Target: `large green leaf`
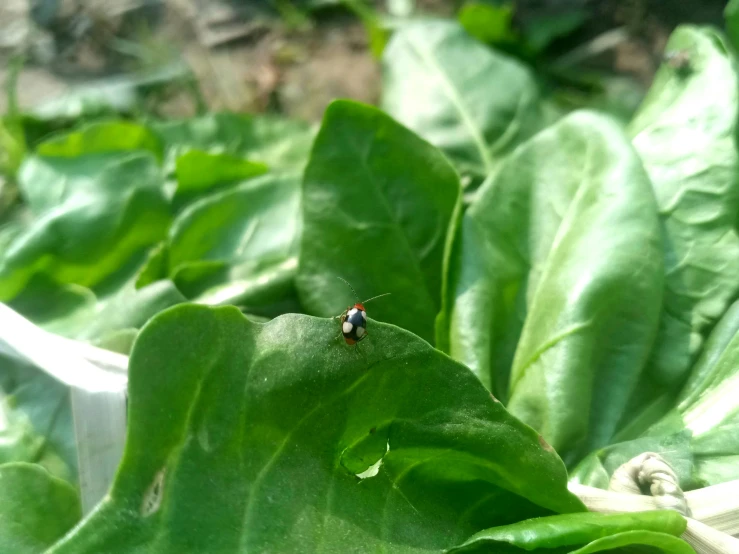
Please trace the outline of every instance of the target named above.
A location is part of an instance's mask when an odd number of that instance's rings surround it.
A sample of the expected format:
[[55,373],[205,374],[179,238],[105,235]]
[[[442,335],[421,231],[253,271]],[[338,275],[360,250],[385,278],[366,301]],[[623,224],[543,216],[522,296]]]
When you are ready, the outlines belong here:
[[248,307],[261,306],[274,302],[291,289],[297,266],[297,253],[300,228],[300,176],[296,174],[273,174],[247,181],[224,192],[212,194],[193,203],[178,216],[171,227],[164,256],[168,273],[186,295],[211,303],[233,303]]
[[11,462],[29,462],[39,464],[57,477],[74,482],[77,474],[77,456],[68,388],[38,369],[6,356],[0,356],[0,464]]
[[495,394],[508,399],[509,410],[540,431],[559,453],[572,457],[575,450],[583,454],[609,441],[648,356],[657,325],[663,279],[662,249],[655,203],[646,174],[621,129],[605,117],[577,111],[518,148],[483,186],[465,215],[449,256],[444,311],[439,319],[437,344],[470,367]]
[[52,476],[42,468],[36,465],[23,463],[0,464],[0,551],[10,554],[40,554],[57,541],[78,522],[81,516],[81,509],[78,495],[71,485]]
[[162,137],[167,153],[167,168],[174,168],[176,159],[181,155],[191,150],[200,150],[215,154],[229,154],[248,158],[256,162],[263,162],[273,169],[288,170],[301,170],[307,160],[314,133],[308,124],[275,116],[251,116],[226,113],[217,113],[190,119],[151,123],[152,128]]
[[724,11],[725,24],[727,33],[735,48],[739,45],[739,0],[729,0]]
[[447,232],[459,203],[459,187],[457,175],[440,152],[377,109],[347,101],[337,101],[328,107],[305,174],[303,188],[303,225],[298,286],[302,302],[309,313],[324,316],[334,316],[358,299],[336,277],[348,280],[363,299],[389,291],[393,296],[373,304],[371,309],[376,318],[407,328],[428,341],[433,341],[434,319],[440,307],[442,259]]
[[[739,467],[736,463],[739,452],[739,376],[739,333],[736,333],[710,372],[715,378],[707,382],[702,393],[698,396],[687,396],[677,407],[685,426],[693,435],[692,444],[697,466],[697,477],[709,485],[739,478]],[[720,471],[719,465],[725,466]]]
[[[551,516],[524,521],[479,532],[459,547],[453,548],[448,552],[496,552],[509,545],[517,548],[503,550],[507,552],[569,552],[581,554],[624,546],[637,545],[654,546],[669,554],[694,554],[694,550],[685,542],[676,538],[685,531],[687,524],[685,519],[675,511],[651,511],[649,512],[607,515],[598,513],[581,513]],[[600,549],[604,544],[609,546]]]
[[447,21],[418,21],[403,26],[395,32],[384,53],[383,64],[384,73],[383,108],[399,121],[445,152],[463,172],[485,177],[495,166],[498,159],[536,131],[541,124],[537,87],[528,69],[518,61],[491,50],[466,33],[459,23]]
[[648,375],[661,385],[674,387],[680,384],[702,347],[704,335],[721,316],[739,291],[739,237],[735,228],[736,216],[739,206],[739,155],[736,144],[739,89],[734,57],[716,30],[683,25],[674,32],[665,48],[668,53],[688,56],[688,70],[673,67],[675,62],[665,64],[659,71],[645,100],[630,126],[633,142],[651,179],[658,205],[664,234],[666,277],[663,312]]
[[19,173],[20,185],[32,209],[38,216],[30,226],[13,240],[0,259],[0,300],[7,301],[19,294],[33,277],[44,274],[60,284],[73,283],[92,288],[118,272],[147,248],[163,238],[170,220],[169,207],[162,191],[162,175],[154,157],[146,152],[92,154],[72,158],[35,156],[26,160]]
[[149,322],[138,338],[130,362],[128,435],[125,454],[111,491],[89,518],[48,554],[224,552],[337,553],[366,552],[440,552],[485,527],[558,512],[583,511],[580,501],[566,490],[566,471],[560,459],[534,432],[507,413],[469,371],[403,329],[370,321],[373,340],[357,351],[336,340],[337,322],[290,313],[265,324],[251,323],[234,307],[214,308],[190,305],[172,308]]
[[619,467],[640,455],[647,452],[657,453],[666,461],[675,472],[678,477],[680,487],[684,490],[689,490],[701,484],[695,481],[695,460],[691,446],[691,437],[689,432],[681,430],[671,434],[641,437],[633,440],[610,445],[592,452],[581,461],[570,473],[570,481],[606,490],[609,488],[611,476]]
[[76,285],[60,285],[46,279],[33,279],[19,297],[11,303],[11,307],[47,331],[67,337],[96,343],[123,332],[127,334],[140,328],[150,318],[161,310],[187,300],[170,280],[162,279],[136,290],[131,280],[107,295],[97,296],[92,290]]
[[739,336],[739,301],[735,301],[714,328],[705,343],[700,356],[691,370],[688,378],[677,399],[677,405],[679,409],[683,409],[699,400],[700,396],[708,390],[716,387],[724,380],[736,372],[736,367],[726,363],[718,364],[719,361],[735,337]]
[[209,193],[240,181],[266,173],[268,168],[264,163],[251,162],[241,157],[228,154],[212,154],[198,150],[192,150],[179,156],[176,161],[175,174],[177,181],[176,195],[175,200],[179,203],[185,202],[205,193]]
[[586,484],[606,488],[613,471],[621,464],[641,453],[651,451],[660,453],[674,468],[680,479],[680,485],[684,489],[721,483],[739,478],[739,372],[739,301],[724,315],[705,342],[705,348],[691,371],[690,377],[678,397],[673,409],[636,439],[611,445],[588,456],[572,473],[575,479]]
[[37,153],[42,156],[72,158],[90,154],[112,152],[125,152],[139,150],[148,151],[161,158],[163,147],[160,138],[147,127],[135,122],[113,120],[89,124],[76,131],[68,132],[49,138],[37,147]]

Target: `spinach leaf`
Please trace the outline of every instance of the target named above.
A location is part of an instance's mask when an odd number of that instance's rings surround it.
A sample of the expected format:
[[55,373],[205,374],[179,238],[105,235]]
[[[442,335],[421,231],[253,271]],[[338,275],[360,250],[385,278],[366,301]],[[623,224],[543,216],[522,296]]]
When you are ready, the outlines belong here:
[[135,152],[91,154],[70,158],[32,156],[25,161],[19,172],[19,183],[31,210],[38,216],[25,230],[14,238],[0,259],[0,300],[7,301],[18,295],[35,276],[46,276],[60,284],[72,283],[93,288],[123,270],[148,248],[163,238],[170,221],[169,207],[162,190],[162,176],[155,158],[147,152]]
[[641,453],[649,451],[658,452],[672,465],[679,477],[682,489],[718,484],[739,478],[739,440],[739,374],[735,371],[739,364],[739,302],[736,302],[719,322],[705,343],[705,348],[695,365],[672,410],[641,434],[640,438],[611,445],[588,456],[573,472],[574,479],[590,485],[605,488],[614,470],[621,464]]
[[280,300],[283,294],[291,292],[297,267],[297,252],[300,233],[300,179],[297,174],[271,174],[242,183],[227,191],[211,194],[195,202],[178,215],[170,229],[164,256],[168,275],[187,296],[210,304],[233,303],[250,308],[261,308]]
[[36,465],[23,463],[10,463],[0,465],[0,481],[2,485],[2,495],[0,495],[0,551],[15,554],[38,554],[52,545],[76,524],[81,517],[81,510],[79,498],[71,485],[52,476],[42,468]]
[[711,29],[683,25],[673,33],[666,47],[669,56],[682,56],[682,69],[670,60],[659,70],[644,102],[630,126],[633,142],[651,179],[658,205],[664,236],[666,282],[660,327],[649,366],[649,377],[663,388],[679,386],[702,348],[705,334],[721,316],[739,292],[739,238],[735,226],[739,203],[739,154],[736,143],[739,96],[739,82],[735,68],[736,60],[720,35]]
[[576,482],[606,490],[609,488],[610,478],[619,467],[645,452],[653,452],[659,454],[670,466],[675,472],[678,477],[680,487],[685,491],[701,485],[697,480],[695,469],[695,459],[691,445],[691,432],[678,429],[674,433],[660,434],[641,437],[633,440],[616,443],[594,451],[582,460],[570,473],[570,481]]
[[177,188],[175,194],[175,199],[178,203],[182,203],[201,195],[205,192],[212,192],[228,185],[266,173],[269,169],[264,163],[252,162],[241,157],[228,154],[212,154],[198,150],[192,150],[183,154],[176,159],[175,175],[177,180]]
[[[428,341],[433,341],[434,319],[440,307],[442,258],[448,229],[459,206],[459,183],[457,175],[439,151],[377,109],[346,101],[336,101],[328,108],[305,173],[303,185],[303,227],[297,285],[303,305],[309,313],[322,316],[336,316],[349,304],[387,291],[393,295],[371,306],[374,316],[412,331]],[[363,298],[354,299],[350,290],[336,278],[346,279]]]
[[288,171],[302,169],[307,159],[313,138],[313,131],[309,125],[301,122],[273,116],[251,116],[226,113],[215,113],[195,118],[170,121],[156,121],[150,123],[151,127],[162,138],[166,152],[166,168],[174,170],[177,158],[191,150],[199,150],[214,154],[228,154],[267,164],[270,168]]
[[136,553],[268,551],[281,552],[438,552],[489,526],[557,512],[583,511],[582,503],[567,490],[565,468],[555,453],[541,444],[537,433],[511,416],[467,370],[410,333],[393,326],[370,321],[374,342],[357,352],[336,341],[337,322],[300,315],[284,315],[264,324],[251,323],[234,307],[212,308],[185,304],[154,317],[137,338],[129,368],[129,427],[125,455],[110,493],[87,520],[48,553]]
[[669,554],[694,554],[693,548],[678,538],[686,529],[686,520],[675,511],[665,511],[607,515],[598,513],[581,513],[551,516],[524,521],[510,525],[497,527],[479,532],[459,547],[453,548],[449,552],[494,552],[509,545],[517,548],[504,552],[568,552],[582,554],[625,546],[636,545],[654,546]]
[[74,158],[86,155],[100,153],[140,151],[149,151],[159,159],[163,153],[163,148],[160,138],[147,127],[138,123],[127,121],[112,120],[93,123],[86,125],[79,130],[58,134],[47,139],[38,146],[36,151],[38,155],[49,157]]
[[403,26],[395,32],[385,51],[383,60],[384,80],[382,106],[389,114],[443,151],[457,166],[462,173],[485,177],[496,167],[498,160],[518,144],[537,131],[541,124],[538,91],[533,77],[525,66],[516,60],[491,50],[471,37],[458,23],[446,21],[417,21]]
[[439,319],[437,344],[473,370],[487,387],[505,400],[511,412],[541,432],[557,451],[573,462],[586,453],[609,442],[646,361],[657,327],[663,281],[662,247],[654,198],[640,161],[621,130],[607,118],[586,112],[575,112],[518,148],[483,186],[465,214],[449,255],[444,309]]
[[28,462],[40,465],[56,477],[76,483],[77,471],[77,456],[68,388],[36,368],[4,355],[0,359],[0,464],[11,462]]

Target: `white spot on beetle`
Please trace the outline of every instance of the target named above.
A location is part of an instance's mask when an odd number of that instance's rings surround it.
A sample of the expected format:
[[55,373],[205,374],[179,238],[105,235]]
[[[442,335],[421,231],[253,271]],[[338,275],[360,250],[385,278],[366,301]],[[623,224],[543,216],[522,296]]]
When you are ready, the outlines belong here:
[[350,334],[353,328],[353,324],[347,321],[344,321],[342,325],[342,330],[344,334]]
[[349,310],[347,314],[347,317],[350,317],[357,313],[359,311],[355,308],[353,308]]
[[362,311],[362,313],[361,311],[363,319],[367,320],[366,319],[366,311]]
[[161,506],[163,495],[164,482],[166,473],[166,468],[162,468],[154,477],[153,481],[147,490],[144,496],[141,507],[141,513],[145,518],[157,512]]
[[364,334],[366,331],[363,327],[359,326],[358,326],[356,331],[356,335],[361,338]]

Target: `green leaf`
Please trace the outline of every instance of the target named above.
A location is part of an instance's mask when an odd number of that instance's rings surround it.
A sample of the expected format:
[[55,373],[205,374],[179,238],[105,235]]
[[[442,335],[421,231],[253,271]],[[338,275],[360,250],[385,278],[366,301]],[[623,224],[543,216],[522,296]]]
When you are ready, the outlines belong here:
[[163,239],[170,220],[169,208],[162,189],[162,174],[154,159],[149,153],[133,152],[118,154],[97,154],[72,158],[47,158],[35,156],[26,160],[19,173],[20,185],[32,209],[38,216],[26,230],[15,238],[0,258],[0,301],[7,301],[17,296],[34,276],[43,274],[60,284],[73,283],[86,287],[95,287],[122,270],[149,247]]
[[252,116],[223,113],[216,113],[196,118],[174,121],[152,122],[151,126],[163,139],[167,153],[167,167],[174,168],[176,159],[182,154],[190,150],[200,150],[215,154],[229,154],[265,163],[272,169],[288,170],[302,170],[308,157],[314,133],[309,125],[299,121],[285,119],[274,116]]
[[606,489],[611,475],[619,465],[643,452],[657,452],[669,462],[680,478],[680,486],[685,490],[702,486],[718,484],[739,478],[739,439],[739,379],[736,369],[739,365],[739,302],[735,302],[716,326],[706,341],[704,350],[692,369],[688,380],[676,402],[673,397],[662,413],[669,412],[656,423],[641,432],[640,438],[611,445],[588,456],[571,474],[573,480]]
[[[652,547],[666,554],[696,554],[696,552],[689,543],[675,536],[659,532],[649,531],[625,531],[625,532],[596,540],[580,549],[572,552],[571,554],[589,554],[602,551],[613,552],[617,549],[630,547]],[[653,552],[652,548],[648,549]]]
[[458,17],[460,23],[469,34],[478,40],[489,44],[514,43],[520,39],[513,27],[514,6],[510,3],[504,3],[497,5],[475,2],[466,2],[459,12]]
[[461,172],[484,177],[496,167],[500,158],[539,129],[541,121],[537,87],[528,69],[519,62],[489,49],[474,39],[457,23],[445,21],[422,21],[407,24],[396,31],[386,49],[383,62],[384,76],[383,108],[400,122],[439,148],[454,161]]
[[167,241],[162,241],[148,251],[146,259],[138,271],[135,282],[135,287],[140,288],[161,279],[166,279],[168,276],[168,258]]
[[550,445],[571,460],[609,442],[647,358],[657,327],[663,279],[662,249],[655,203],[647,176],[621,129],[606,117],[576,111],[517,149],[481,188],[465,215],[450,252],[444,311],[439,319],[437,345],[470,367],[495,394],[508,399],[509,410],[542,433]]
[[125,331],[122,337],[128,337],[159,311],[176,304],[187,301],[170,280],[160,280],[138,289],[129,281],[108,295],[98,297],[89,289],[75,285],[61,285],[45,279],[34,279],[10,305],[15,310],[33,321],[44,330],[63,336],[94,343],[112,341],[119,346],[115,349],[121,352],[122,344],[115,336]]
[[299,232],[300,190],[299,176],[294,174],[270,174],[243,183],[227,191],[210,195],[192,204],[177,217],[170,230],[167,247],[167,262],[170,275],[185,294],[192,297],[209,293],[214,287],[222,291],[222,286],[237,287],[239,292],[231,291],[228,297],[231,302],[242,302],[251,307],[273,301],[272,288],[283,292],[287,273],[290,287],[297,267],[297,252]]
[[729,364],[718,364],[721,357],[734,339],[739,333],[739,301],[735,301],[716,325],[706,341],[700,356],[692,368],[688,379],[681,391],[677,401],[678,408],[683,409],[699,400],[700,396],[708,390],[716,387],[725,379],[730,377],[737,369]]
[[691,446],[691,437],[689,432],[683,430],[676,433],[657,436],[648,436],[625,442],[614,444],[592,452],[570,472],[570,480],[581,484],[608,490],[611,476],[621,465],[646,452],[653,452],[659,454],[670,466],[678,476],[680,486],[684,491],[695,487],[697,483],[695,479],[695,461]]
[[[687,524],[685,519],[676,512],[666,510],[624,514],[581,513],[551,516],[524,521],[510,525],[488,529],[476,534],[459,547],[449,550],[449,552],[496,552],[507,544],[529,552],[546,551],[557,548],[585,546],[568,552],[582,554],[604,550],[601,545],[610,544],[611,548],[640,544],[661,547],[668,553],[691,553],[695,552],[685,542],[675,538],[685,531]],[[674,546],[675,550],[667,549]]]
[[734,47],[739,46],[739,0],[729,0],[725,8],[724,13],[725,22],[727,33]]
[[77,456],[68,388],[38,369],[3,355],[0,359],[0,464],[11,462],[29,462],[39,464],[57,477],[72,482],[76,481],[77,467]]
[[211,192],[216,189],[238,181],[245,180],[266,173],[269,168],[264,164],[250,161],[240,157],[227,154],[211,154],[197,150],[192,150],[178,157],[176,161],[175,175],[177,180],[176,199],[182,202],[192,198],[205,192]]
[[129,368],[129,425],[125,454],[110,493],[86,521],[48,554],[122,553],[239,552],[440,552],[487,526],[550,513],[584,510],[579,500],[567,491],[565,467],[553,451],[542,446],[536,433],[508,414],[467,370],[411,334],[393,326],[369,321],[375,343],[358,353],[336,340],[337,321],[289,314],[262,325],[248,321],[237,309],[188,305],[172,308],[149,322],[136,341]]
[[26,145],[23,127],[16,118],[7,116],[0,118],[0,176],[6,176],[13,177],[18,169],[26,152]]
[[149,151],[160,159],[162,155],[162,146],[160,138],[148,128],[138,123],[127,121],[104,121],[90,124],[77,131],[65,133],[48,139],[38,146],[37,151],[38,155],[49,157],[75,158],[83,155],[116,152],[125,152],[137,150]]
[[663,387],[674,387],[680,384],[703,345],[704,336],[739,293],[739,237],[735,228],[736,216],[739,206],[739,156],[736,145],[739,87],[734,59],[720,36],[713,29],[683,26],[673,33],[666,47],[668,53],[682,52],[688,57],[689,71],[680,71],[668,62],[659,70],[644,102],[630,126],[633,142],[651,179],[658,205],[664,234],[666,279],[663,312],[648,375]]
[[98,304],[95,316],[87,321],[83,330],[75,335],[75,338],[84,340],[101,339],[116,331],[141,328],[149,319],[164,309],[186,301],[186,299],[170,280],[161,280],[138,289],[128,285]]
[[[298,284],[301,300],[308,313],[323,316],[336,316],[350,304],[388,291],[392,296],[372,305],[373,317],[396,324],[417,334],[428,341],[433,341],[434,319],[440,307],[442,258],[447,231],[459,201],[458,177],[441,153],[377,109],[347,101],[336,101],[327,110],[303,181],[303,226]],[[363,298],[355,299],[350,291],[337,277],[347,280]]]
[[370,6],[363,0],[339,0],[343,6],[352,11],[358,18],[362,20],[368,39],[370,51],[375,58],[380,59],[390,36],[390,30],[384,25],[381,17],[377,11]]
[[581,27],[587,20],[588,13],[582,9],[566,8],[559,13],[550,13],[536,17],[530,17],[525,20],[523,33],[526,39],[526,43],[535,53],[539,53],[546,49],[555,39],[566,36]]
[[[693,435],[692,445],[698,468],[697,472],[698,478],[709,484],[717,484],[716,477],[722,481],[728,477],[735,479],[739,478],[739,472],[734,464],[736,456],[739,456],[739,392],[739,374],[736,370],[739,365],[739,333],[736,333],[721,355],[711,372],[714,378],[706,384],[701,395],[688,397],[678,407],[678,411],[681,415],[685,426]],[[703,464],[711,465],[710,475],[702,472]],[[717,471],[717,462],[727,467],[724,471]]]
[[42,468],[36,465],[23,463],[0,464],[0,480],[2,492],[0,496],[0,551],[15,554],[39,554],[52,545],[71,529],[81,517],[80,501],[76,492],[69,484],[52,476]]
[[23,68],[24,60],[22,56],[12,56],[5,67],[5,89],[7,105],[5,114],[0,119],[0,216],[10,201],[12,196],[5,187],[3,176],[13,179],[27,151],[26,135],[17,103],[17,81]]

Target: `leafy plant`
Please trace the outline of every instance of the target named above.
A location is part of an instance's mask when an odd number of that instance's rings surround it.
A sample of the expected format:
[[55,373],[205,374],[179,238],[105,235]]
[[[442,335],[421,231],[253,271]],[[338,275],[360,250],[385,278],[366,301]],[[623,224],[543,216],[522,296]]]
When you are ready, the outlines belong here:
[[[604,488],[620,465],[647,451],[662,453],[685,489],[736,479],[739,345],[737,79],[735,54],[716,30],[687,26],[676,29],[668,44],[669,57],[629,126],[605,112],[552,113],[531,69],[470,35],[455,21],[417,19],[397,25],[383,53],[384,89],[381,109],[341,99],[329,105],[319,129],[280,117],[214,113],[177,121],[102,117],[47,135],[27,115],[12,119],[24,141],[11,168],[20,195],[0,227],[0,299],[47,331],[129,354],[128,434],[123,459],[109,492],[81,522],[77,461],[69,390],[26,362],[0,337],[0,544],[8,552],[57,554],[219,552],[629,552],[639,548],[688,554],[685,519],[670,511],[607,516],[588,512],[568,487],[568,479]],[[368,305],[368,337],[353,347],[344,343],[337,315],[357,301],[383,293],[391,295]],[[474,27],[469,6],[462,15],[468,30],[486,42],[506,41],[510,9],[494,8],[496,29]]]
[[506,522],[542,513],[581,511],[582,505],[566,488],[566,473],[557,455],[491,397],[469,371],[406,331],[386,324],[373,324],[375,348],[360,357],[335,342],[336,327],[331,321],[289,314],[265,324],[251,323],[232,307],[216,309],[184,305],[167,311],[150,323],[138,338],[131,358],[129,388],[130,417],[126,452],[110,494],[93,516],[49,552],[137,552],[143,548],[159,552],[224,551],[339,552],[382,548],[389,552],[441,552],[490,522]]
[[[495,167],[498,160],[541,127],[538,91],[532,75],[523,64],[489,49],[477,42],[456,23],[445,21],[409,23],[395,33],[385,51],[383,67],[384,73],[383,108],[399,121],[439,148],[456,163],[463,174],[485,178]],[[499,83],[491,87],[491,75]]]
[[671,511],[604,516],[599,514],[589,513],[545,517],[483,531],[473,536],[461,546],[450,550],[450,552],[491,552],[490,547],[509,545],[516,547],[516,551],[550,551],[557,548],[566,548],[573,554],[585,554],[593,552],[608,551],[627,546],[638,545],[653,547],[665,553],[688,554],[694,552],[692,548],[676,537],[685,531],[686,525],[685,519]]
[[[440,319],[438,344],[476,371],[482,381],[506,402],[511,411],[542,432],[555,449],[570,456],[608,443],[635,387],[653,341],[660,306],[663,272],[656,208],[645,172],[623,132],[607,120],[582,112],[563,119],[515,151],[492,178],[485,183],[464,216],[449,259],[446,305]],[[600,384],[611,383],[607,391]]]

